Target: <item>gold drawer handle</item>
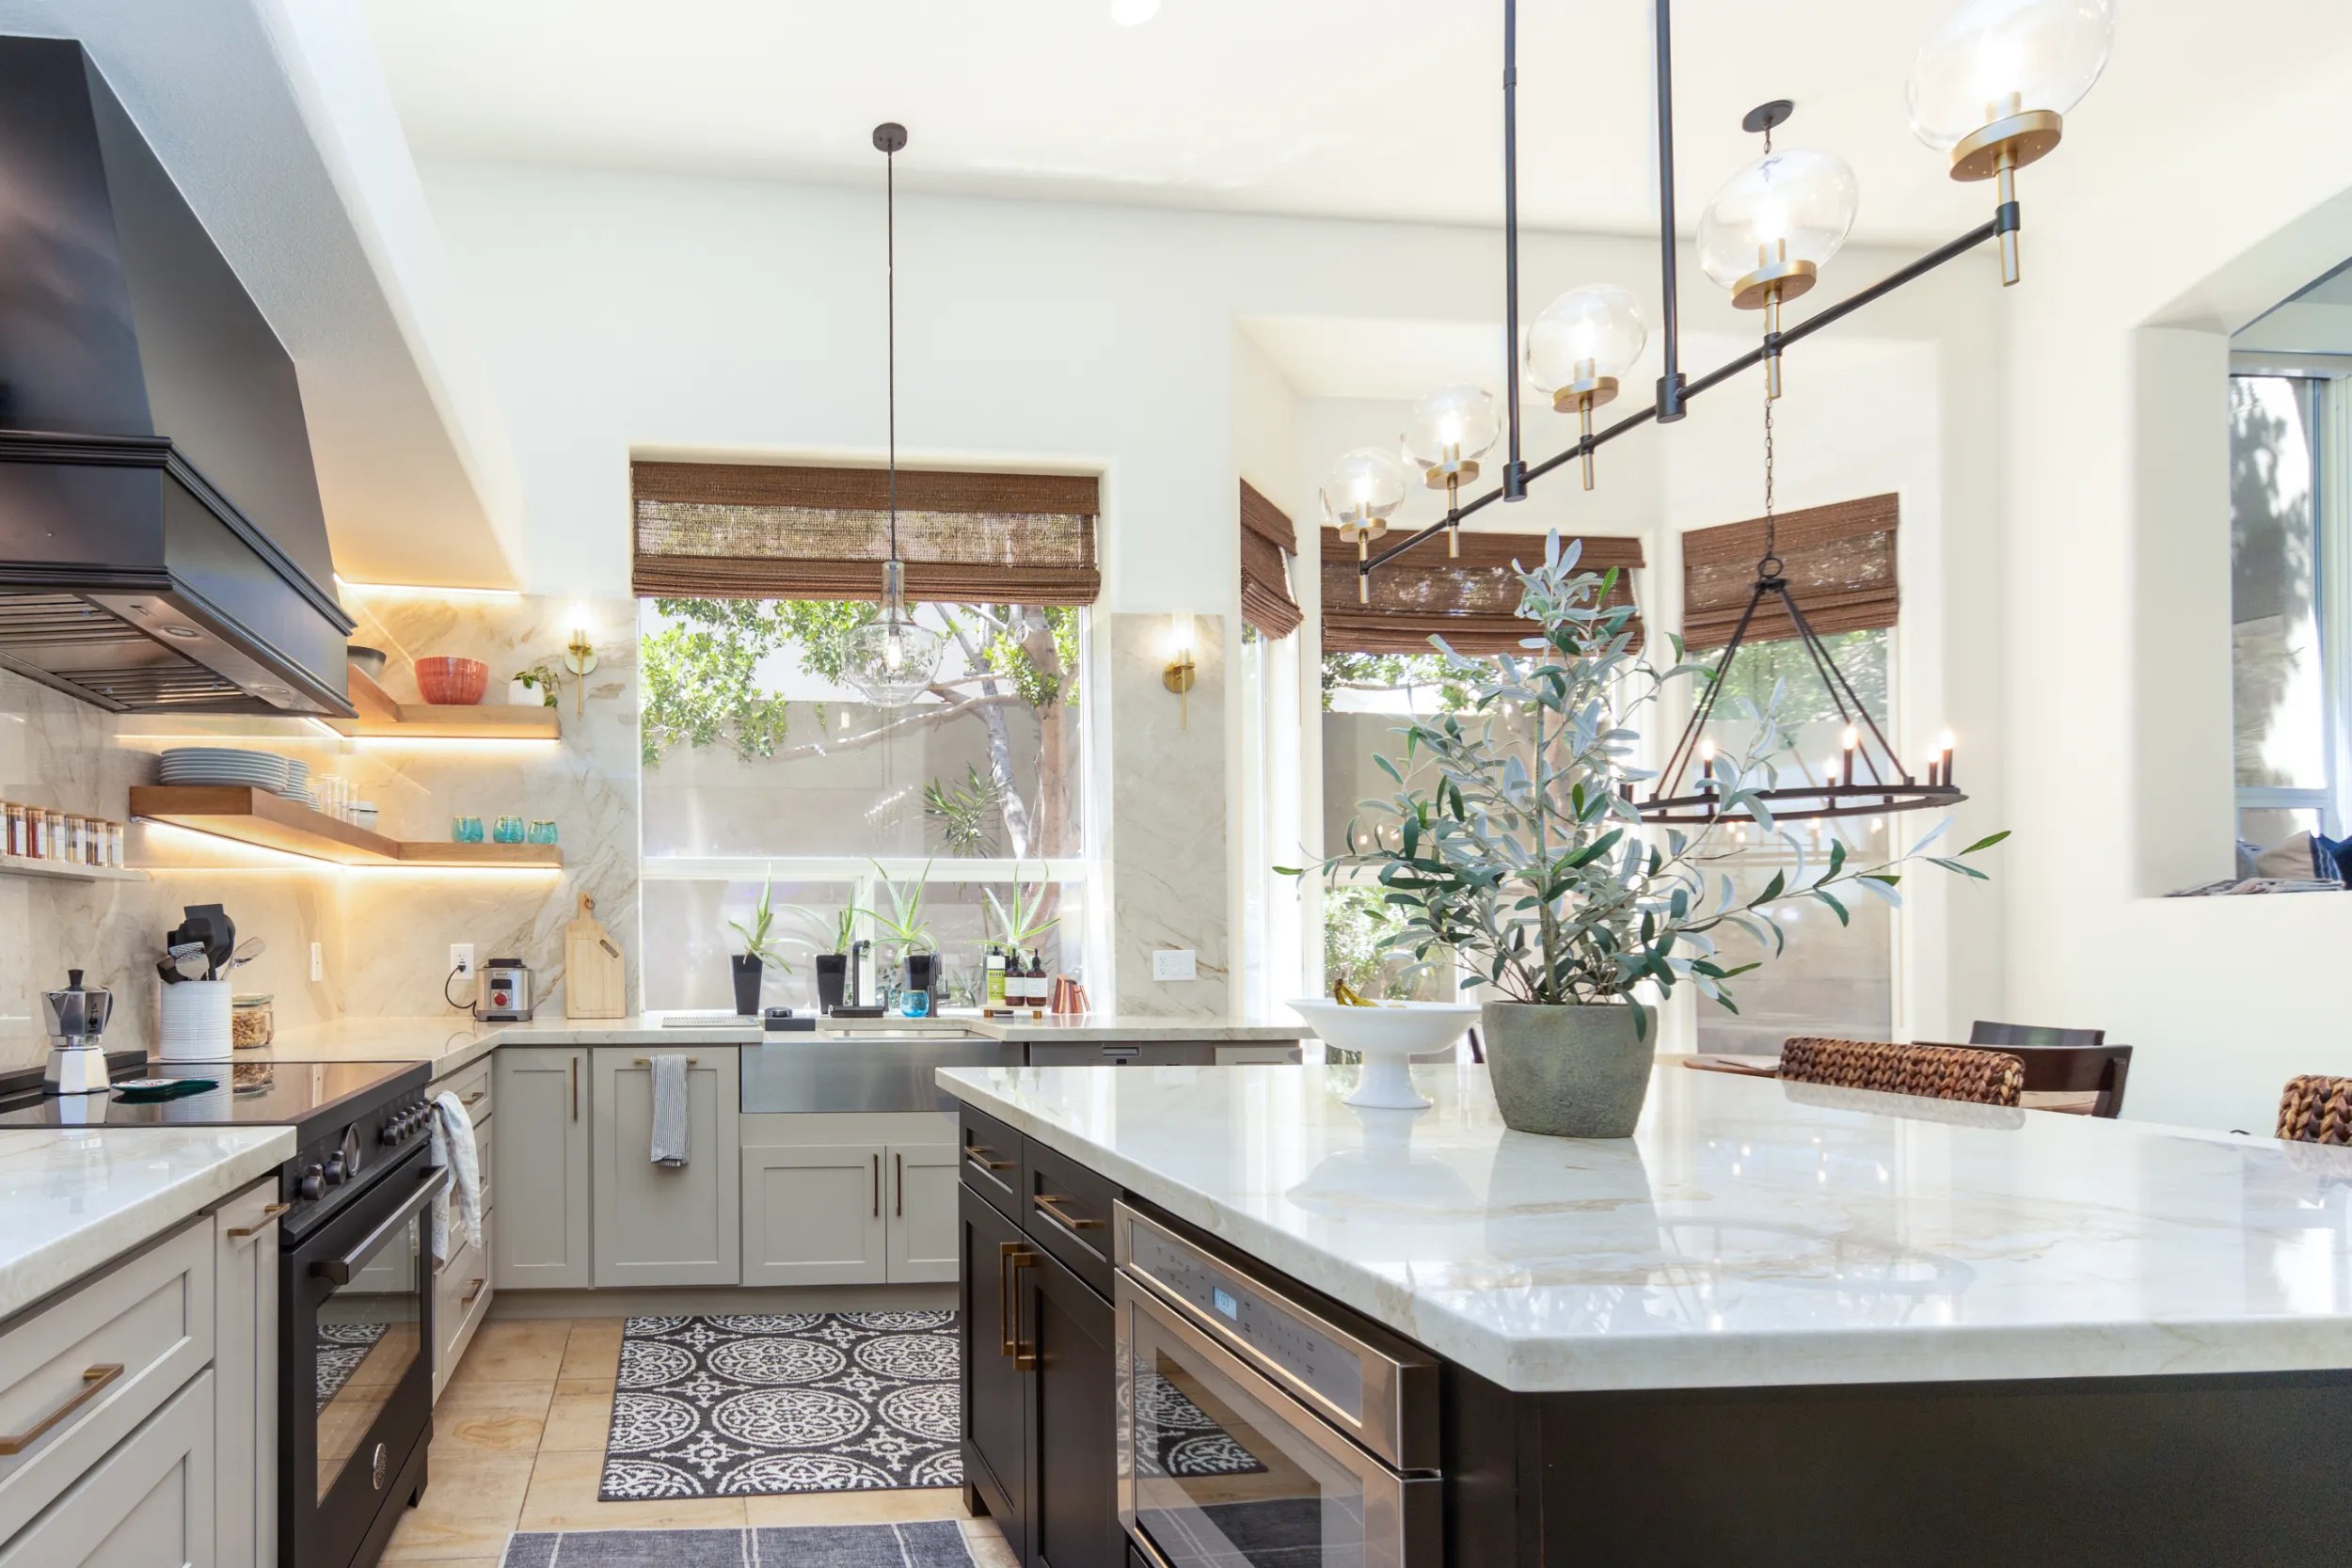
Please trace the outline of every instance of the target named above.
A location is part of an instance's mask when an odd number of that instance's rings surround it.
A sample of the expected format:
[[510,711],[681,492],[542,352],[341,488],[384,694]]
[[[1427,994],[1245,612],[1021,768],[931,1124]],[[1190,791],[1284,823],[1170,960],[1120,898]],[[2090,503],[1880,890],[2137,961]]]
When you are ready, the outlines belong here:
[[460,1303],[461,1307],[470,1307],[480,1296],[486,1283],[484,1278],[477,1278],[470,1281],[470,1288]]
[[991,1147],[977,1144],[966,1145],[965,1153],[968,1160],[984,1170],[991,1171],[1012,1169],[1015,1162],[995,1160],[986,1157],[995,1152]]
[[97,1395],[125,1371],[123,1363],[93,1365],[83,1372],[84,1386],[27,1431],[18,1434],[0,1435],[0,1457],[12,1456],[20,1453]]
[[[648,1057],[639,1056],[632,1058],[632,1066],[648,1067],[652,1064]],[[689,1066],[698,1065],[698,1056],[689,1054],[684,1059]]]
[[488,1091],[485,1089],[476,1091],[463,1100],[462,1104],[469,1108],[478,1103],[487,1096]]
[[242,1240],[258,1234],[271,1223],[291,1210],[291,1203],[274,1203],[264,1206],[259,1223],[251,1227],[237,1227],[229,1228],[226,1233],[229,1238]]
[[1104,1227],[1105,1222],[1096,1219],[1075,1217],[1063,1212],[1058,1205],[1069,1200],[1066,1196],[1040,1194],[1032,1196],[1034,1206],[1062,1227],[1073,1231]]

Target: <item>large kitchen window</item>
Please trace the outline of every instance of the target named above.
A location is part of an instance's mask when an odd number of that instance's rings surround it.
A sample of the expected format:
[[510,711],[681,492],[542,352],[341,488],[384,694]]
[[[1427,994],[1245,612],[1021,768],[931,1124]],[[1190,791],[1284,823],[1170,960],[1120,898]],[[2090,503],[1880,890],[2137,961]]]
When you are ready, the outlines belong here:
[[[865,471],[645,464],[638,465],[645,1006],[651,1009],[730,1007],[729,961],[764,888],[774,911],[771,934],[789,967],[767,972],[765,1006],[814,1006],[814,956],[850,940],[873,940],[883,954],[919,945],[941,955],[943,1006],[976,1004],[988,944],[1018,921],[1021,949],[1086,983],[1091,955],[1102,950],[1084,769],[1094,483],[1050,476],[900,474],[899,531],[915,620],[944,636],[946,654],[928,692],[905,707],[872,706],[842,676],[849,637],[876,615],[881,557]],[[752,590],[780,583],[800,592],[763,595]]]
[[2233,774],[2236,790],[2240,872],[2311,878],[2308,835],[2342,833],[2339,759],[2344,693],[2330,656],[2344,645],[2337,627],[2352,608],[2333,602],[2324,567],[2342,560],[2347,524],[2321,503],[2327,420],[2341,383],[2320,374],[2241,373],[2230,377],[2230,508]]

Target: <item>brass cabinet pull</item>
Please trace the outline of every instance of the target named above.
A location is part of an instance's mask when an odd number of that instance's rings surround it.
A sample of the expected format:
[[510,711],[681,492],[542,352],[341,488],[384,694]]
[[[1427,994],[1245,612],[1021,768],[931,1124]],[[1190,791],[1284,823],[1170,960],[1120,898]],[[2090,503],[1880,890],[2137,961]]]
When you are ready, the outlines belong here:
[[478,1103],[486,1097],[488,1091],[485,1089],[476,1091],[464,1099],[462,1102],[467,1108]]
[[254,1226],[230,1227],[226,1232],[228,1238],[241,1240],[257,1235],[271,1223],[290,1210],[291,1203],[274,1203],[265,1206],[262,1212],[260,1220]]
[[1018,1242],[1000,1242],[999,1246],[999,1303],[1000,1355],[1014,1356],[1017,1351],[1012,1307],[1009,1303],[1009,1260],[1022,1250]]
[[579,1090],[578,1072],[579,1059],[576,1054],[568,1058],[567,1065],[571,1101],[571,1119],[576,1122],[580,1119]]
[[1105,1222],[1096,1219],[1076,1217],[1064,1212],[1057,1205],[1071,1200],[1065,1196],[1039,1194],[1033,1196],[1034,1206],[1062,1227],[1073,1231],[1104,1227]]
[[486,1279],[475,1278],[469,1282],[470,1288],[460,1303],[460,1307],[470,1307],[480,1296],[486,1283]]
[[[1011,1322],[1012,1337],[1010,1353],[1017,1371],[1030,1371],[1036,1370],[1039,1360],[1034,1345],[1025,1345],[1021,1333],[1021,1291],[1017,1278],[1013,1284]],[[1015,1272],[1037,1266],[1040,1255],[1019,1247],[1010,1258],[1010,1267]]]
[[1013,1168],[1013,1162],[994,1160],[987,1157],[995,1152],[991,1147],[975,1143],[965,1147],[966,1157],[974,1164],[983,1169],[991,1172]]
[[[643,1056],[632,1057],[632,1066],[648,1067],[652,1064],[650,1058]],[[691,1054],[685,1057],[686,1063],[690,1066],[698,1065],[698,1057]]]
[[92,1365],[83,1372],[83,1387],[22,1433],[0,1435],[0,1457],[12,1456],[20,1453],[97,1395],[125,1371],[123,1363]]
[[872,1217],[880,1217],[880,1196],[881,1182],[879,1151],[871,1155],[872,1164]]
[[895,1217],[903,1217],[904,1208],[904,1172],[902,1153],[894,1152],[894,1171],[895,1190],[894,1204]]

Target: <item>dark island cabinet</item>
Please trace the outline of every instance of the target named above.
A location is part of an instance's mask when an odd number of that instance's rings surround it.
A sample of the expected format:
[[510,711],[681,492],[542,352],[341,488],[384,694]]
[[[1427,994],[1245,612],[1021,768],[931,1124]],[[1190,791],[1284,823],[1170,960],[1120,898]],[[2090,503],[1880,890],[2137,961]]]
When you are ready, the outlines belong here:
[[[1126,1568],[1129,1551],[1116,1514],[1116,1361],[1114,1314],[1110,1301],[1061,1260],[1078,1233],[1090,1243],[1107,1231],[1073,1226],[1080,1212],[1066,1204],[1038,1207],[1026,1229],[1004,1212],[1029,1190],[1023,1140],[998,1123],[974,1127],[968,1111],[960,1210],[963,1437],[967,1504],[993,1516],[1024,1568]],[[1010,1156],[1023,1180],[1006,1182],[992,1166]],[[976,1143],[986,1149],[987,1164],[970,1153]]]

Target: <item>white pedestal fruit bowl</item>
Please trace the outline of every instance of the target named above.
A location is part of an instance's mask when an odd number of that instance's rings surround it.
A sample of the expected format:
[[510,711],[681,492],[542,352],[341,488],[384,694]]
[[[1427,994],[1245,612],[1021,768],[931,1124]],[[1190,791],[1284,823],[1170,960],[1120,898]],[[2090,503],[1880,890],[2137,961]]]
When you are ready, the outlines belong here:
[[1418,1110],[1432,1104],[1413,1088],[1408,1070],[1410,1057],[1444,1050],[1457,1040],[1481,1016],[1478,1005],[1466,1003],[1390,1002],[1368,1006],[1345,1005],[1326,999],[1296,999],[1287,1003],[1328,1047],[1361,1053],[1362,1069],[1357,1087],[1343,1101],[1359,1108]]

